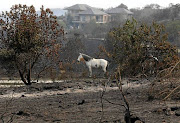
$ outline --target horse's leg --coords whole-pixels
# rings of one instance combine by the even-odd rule
[[[92,77],[92,69],[93,68],[89,67],[89,77]]]
[[[105,77],[106,71],[106,67],[102,67],[104,73],[103,77]]]

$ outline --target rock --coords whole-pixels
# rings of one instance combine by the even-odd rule
[[[18,111],[20,112],[16,113],[16,115],[21,115],[25,116],[29,116],[31,115],[22,111]]]
[[[80,101],[82,102],[78,102],[78,105],[81,105],[85,103],[85,100]]]
[[[16,114],[18,115],[22,115],[23,113],[23,111],[20,111]]]
[[[126,121],[128,123],[129,119],[128,121],[129,118],[129,114],[130,116],[130,122],[133,123],[144,123],[144,121],[142,121],[139,117],[134,114],[130,114],[127,112],[126,112],[124,117],[125,123]]]
[[[174,107],[171,107],[171,111],[174,111],[180,109],[180,107],[176,106],[172,106]]]
[[[168,116],[170,116],[172,113],[170,108],[166,107],[162,108],[162,107],[158,108],[157,108],[152,111],[155,113],[160,114],[164,114]]]
[[[57,107],[60,108],[64,109],[64,107],[60,105]]]
[[[140,118],[135,115],[131,115],[131,123],[136,123],[136,121],[140,121]]]
[[[180,109],[177,109],[175,112],[176,117],[177,116],[180,116]]]
[[[170,116],[171,114],[171,109],[169,108],[164,108],[163,111],[165,115]]]
[[[151,112],[156,113],[160,114],[164,112],[162,108],[157,108],[155,109]]]
[[[27,97],[25,95],[21,95],[21,97]]]
[[[58,93],[56,94],[58,95],[62,95],[64,94]]]

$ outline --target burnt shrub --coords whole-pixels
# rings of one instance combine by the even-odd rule
[[[148,75],[157,74],[158,71],[168,68],[171,66],[175,65],[179,59],[178,54],[177,48],[169,43],[167,40],[168,40],[168,35],[165,31],[165,29],[164,25],[154,22],[150,25],[144,24],[145,23],[138,24],[135,19],[130,20],[127,20],[125,24],[123,26],[119,26],[112,29],[111,29],[107,35],[105,43],[105,47],[100,49],[111,59],[111,61],[114,66],[119,65],[120,65],[121,69],[122,75],[129,76],[135,76],[140,74],[144,74]]]

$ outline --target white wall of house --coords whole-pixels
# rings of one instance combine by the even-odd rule
[[[105,15],[80,15],[80,20],[78,21],[83,22],[91,22],[89,21],[94,20],[98,23],[105,23],[109,22],[109,17],[111,16]]]

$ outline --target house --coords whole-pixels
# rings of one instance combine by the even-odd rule
[[[77,27],[83,24],[83,23],[87,23],[93,20],[97,23],[105,23],[109,22],[110,15],[96,8],[88,6],[89,5],[83,4],[77,4],[70,7],[64,9],[68,11],[68,13],[66,13],[72,17],[72,22],[74,27],[75,26]]]
[[[108,22],[117,20],[122,19],[122,20],[131,19],[131,18],[133,14],[132,12],[124,8],[113,8],[106,11],[105,12],[101,10],[90,6],[85,4],[78,4],[71,6],[64,9],[68,11],[67,15],[71,16],[72,18],[72,26],[77,27],[78,27],[93,20],[97,23],[103,24]]]
[[[98,9],[92,7],[90,8],[89,8],[86,10],[79,13],[80,20],[78,20],[82,23],[89,22],[92,20],[95,20],[96,23],[107,23],[109,21],[109,17],[110,17],[108,14]]]
[[[112,8],[110,9],[109,9],[105,12],[108,13],[110,16],[111,14],[111,21],[119,20],[120,19],[124,20],[128,19],[132,19],[131,18],[133,14],[134,13],[124,8]]]
[[[74,5],[70,7],[65,8],[66,11],[67,9],[68,13],[67,14],[71,16],[72,18],[73,16],[73,21],[75,21],[79,20],[79,13],[88,9],[89,8],[91,7],[85,4],[77,4],[75,5]]]

